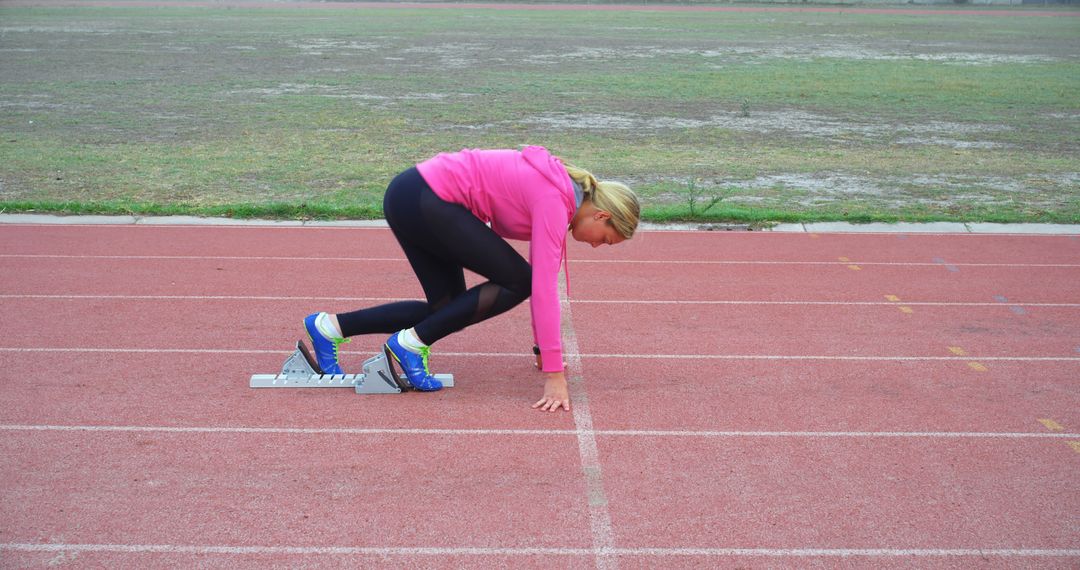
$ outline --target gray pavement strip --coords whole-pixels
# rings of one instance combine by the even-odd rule
[[[756,231],[791,233],[956,233],[991,234],[1080,235],[1080,224],[1047,224],[953,223],[947,222],[925,223],[875,223],[857,224],[841,222],[779,224]],[[387,227],[385,220],[339,220],[335,221],[313,220],[308,221],[217,218],[186,216],[71,216],[36,214],[0,214],[0,224],[109,225],[178,225],[301,227]],[[643,231],[748,231],[751,227],[746,224],[699,223],[658,223],[644,222],[638,227]]]

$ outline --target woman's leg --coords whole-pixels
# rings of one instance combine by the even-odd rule
[[[433,312],[414,327],[419,339],[429,345],[465,327],[505,312],[527,299],[531,293],[531,266],[513,247],[461,205],[448,203],[442,200],[428,188],[421,194],[420,205],[430,247],[445,262],[468,269],[489,280],[454,296],[446,303],[433,308]]]
[[[414,328],[420,341],[429,345],[467,326],[505,312],[524,301],[531,294],[531,266],[508,243],[461,205],[445,202],[433,192],[416,169],[411,168],[396,177],[389,187],[384,200],[384,214],[415,272],[425,293],[427,302],[402,302],[339,315],[343,336]],[[466,291],[463,267],[490,280]]]
[[[412,168],[399,175],[391,182],[384,200],[384,213],[424,290],[427,302],[400,302],[337,315],[343,336],[412,328],[420,344],[430,345],[452,333],[513,308],[531,294],[531,267],[509,244],[462,206],[443,201],[433,192],[416,169]],[[427,370],[426,349],[403,347],[396,334],[386,344],[406,372],[415,388],[423,390],[438,390],[442,386]],[[476,272],[490,280],[466,291],[463,268]],[[419,354],[408,355],[410,350],[418,350]]]
[[[423,288],[427,301],[401,301],[337,315],[343,337],[377,333],[390,333],[414,327],[436,309],[446,304],[465,290],[465,280],[461,267],[442,258],[425,245],[426,231],[421,218],[420,201],[423,190],[431,191],[414,167],[399,175],[390,183],[384,199],[384,215]]]

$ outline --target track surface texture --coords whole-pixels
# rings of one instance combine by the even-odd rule
[[[344,311],[421,293],[389,230],[377,228],[19,225],[0,226],[0,301],[4,304],[0,371],[0,567],[13,567],[466,567],[625,568],[685,567],[882,568],[1076,568],[1080,557],[1080,240],[1077,236],[860,234],[647,231],[612,249],[569,245],[570,288],[561,315],[574,411],[551,414],[529,409],[542,392],[542,379],[533,368],[528,305],[443,340],[433,348],[433,371],[454,373],[457,386],[435,393],[360,397],[345,389],[251,390],[249,375],[278,372],[310,311]],[[342,364],[351,373],[384,341],[374,334],[343,345]]]

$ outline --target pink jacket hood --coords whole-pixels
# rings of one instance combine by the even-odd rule
[[[568,212],[568,224],[576,213],[577,207],[573,185],[562,162],[559,158],[552,155],[543,147],[537,146],[529,146],[522,149],[521,153],[526,162],[542,174],[554,186],[560,190]]]

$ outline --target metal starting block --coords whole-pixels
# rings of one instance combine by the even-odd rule
[[[285,362],[279,375],[257,374],[250,377],[250,388],[331,388],[354,387],[356,394],[396,394],[413,389],[405,374],[398,374],[393,365],[393,359],[386,352],[385,348],[378,354],[366,360],[363,364],[363,374],[324,375],[308,348],[302,341],[298,341],[294,353]],[[441,381],[444,387],[452,387],[454,383],[452,374],[435,374],[435,378]]]

